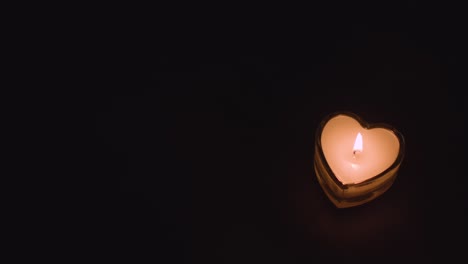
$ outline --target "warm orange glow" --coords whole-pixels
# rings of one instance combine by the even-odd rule
[[[354,144],[353,153],[360,152],[362,152],[363,148],[363,144],[362,137],[361,133],[358,133]]]
[[[356,119],[343,115],[330,119],[323,130],[321,138],[323,151],[326,159],[331,169],[339,180],[344,184],[360,183],[373,177],[381,173],[391,166],[398,157],[399,149],[399,141],[397,137],[391,130],[384,128],[379,128],[365,129]],[[365,153],[363,147],[365,139]]]

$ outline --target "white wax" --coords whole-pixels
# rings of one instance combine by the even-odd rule
[[[381,173],[391,166],[397,158],[400,146],[397,136],[390,130],[383,128],[364,129],[354,118],[344,115],[338,115],[327,122],[323,129],[321,139],[322,148],[326,160],[336,177],[344,184],[360,183]],[[354,152],[356,141],[360,132],[362,139],[362,149]]]

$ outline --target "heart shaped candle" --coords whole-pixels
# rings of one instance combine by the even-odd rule
[[[315,171],[320,184],[331,201],[339,208],[349,207],[359,205],[374,199],[383,193],[392,185],[403,158],[404,150],[404,140],[402,135],[395,129],[385,124],[368,124],[356,115],[348,112],[342,112],[329,115],[322,121],[317,131],[315,153]]]

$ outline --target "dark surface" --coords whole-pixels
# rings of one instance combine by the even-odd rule
[[[215,20],[206,19],[166,20],[168,26],[161,30],[123,30],[132,37],[109,58],[122,68],[106,73],[106,80],[99,84],[109,89],[97,97],[96,130],[98,141],[94,153],[97,181],[93,183],[96,199],[96,222],[92,224],[111,246],[110,256],[146,259],[160,263],[354,263],[436,262],[464,256],[466,241],[466,197],[465,138],[466,98],[462,93],[461,59],[461,27],[451,9],[407,4],[404,9],[383,7],[371,13],[359,7],[353,12],[346,8],[329,16],[318,9],[306,14],[275,16],[271,23],[257,18],[239,23],[222,15]],[[393,186],[379,198],[363,206],[337,210],[321,191],[313,169],[314,132],[323,116],[339,110],[353,111],[369,122],[385,122],[397,128],[406,138],[406,153],[400,172]]]

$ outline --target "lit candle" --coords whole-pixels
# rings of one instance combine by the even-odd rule
[[[393,183],[402,160],[404,151],[404,143],[403,136],[395,129],[385,124],[379,124],[369,125],[357,116],[351,113],[343,113],[330,114],[323,120],[317,131],[315,157],[315,169],[317,177],[326,194],[335,205],[340,208],[359,205],[374,199],[386,191]]]

